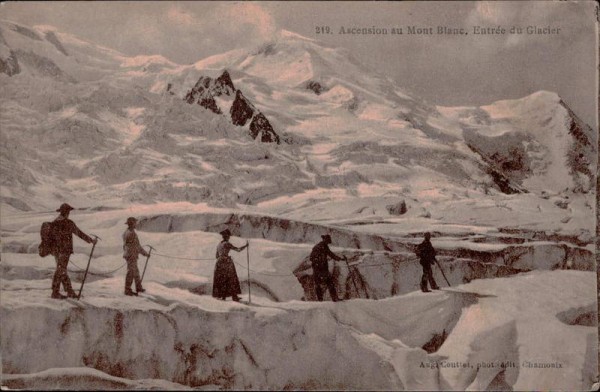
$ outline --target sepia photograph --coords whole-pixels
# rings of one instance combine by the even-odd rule
[[[597,2],[583,1],[46,1],[8,1],[0,3],[0,385],[3,390],[189,390],[582,391],[599,389],[597,238],[599,39]]]

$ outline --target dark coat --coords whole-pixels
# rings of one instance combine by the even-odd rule
[[[333,253],[326,242],[322,241],[314,246],[309,257],[312,265],[314,275],[329,275],[328,266],[328,257],[329,257],[335,260],[342,260],[342,258]]]
[[[229,255],[230,250],[236,248],[227,241],[223,240],[219,245],[216,252],[217,260],[214,272],[212,297],[221,298],[241,294],[241,288],[234,262]]]
[[[77,235],[80,238],[88,243],[92,243],[93,239],[81,231],[72,220],[59,215],[53,222],[54,250],[52,254],[57,255],[69,255],[73,253],[73,234]]]
[[[139,254],[146,256],[150,255],[144,250],[140,244],[137,234],[133,229],[127,228],[123,234],[123,257],[127,260],[137,260]]]
[[[430,241],[425,240],[417,246],[415,254],[420,258],[420,263],[425,266],[434,264],[436,260],[435,260],[436,252],[432,245]]]

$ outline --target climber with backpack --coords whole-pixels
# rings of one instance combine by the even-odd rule
[[[96,244],[98,238],[92,238],[81,231],[69,217],[70,211],[75,209],[68,204],[64,203],[56,211],[61,214],[52,222],[43,222],[40,233],[42,238],[42,242],[39,247],[39,252],[40,256],[44,257],[50,254],[54,256],[57,266],[53,277],[51,298],[57,299],[72,298],[79,298],[73,289],[67,271],[70,255],[73,254],[73,233],[88,243]],[[60,288],[61,283],[67,294],[67,296],[60,294]]]

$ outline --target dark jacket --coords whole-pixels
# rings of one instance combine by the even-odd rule
[[[127,228],[123,234],[123,257],[128,260],[133,259],[137,260],[139,254],[146,256],[149,254],[144,250],[140,244],[137,234],[134,230]]]
[[[57,255],[69,255],[73,253],[73,234],[77,235],[80,238],[88,243],[92,243],[93,239],[81,231],[74,222],[69,219],[59,215],[53,222],[53,234],[55,247],[52,254]]]
[[[314,273],[328,273],[328,265],[327,261],[329,257],[335,260],[342,260],[342,258],[333,253],[329,248],[328,244],[323,241],[314,246],[310,255],[310,259]]]
[[[435,263],[436,252],[432,245],[430,241],[425,240],[417,246],[415,254],[420,258],[420,263],[423,265],[431,265]]]

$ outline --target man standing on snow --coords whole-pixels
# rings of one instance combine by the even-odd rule
[[[124,294],[130,296],[135,296],[145,291],[142,286],[138,267],[137,263],[139,254],[148,257],[149,255],[141,246],[135,229],[137,225],[137,219],[133,217],[129,217],[126,222],[128,227],[123,234],[123,257],[127,263],[127,272],[125,282],[125,289]],[[131,284],[135,279],[136,292],[131,291]]]
[[[439,290],[438,286],[434,279],[431,266],[435,263],[436,252],[432,245],[430,241],[431,234],[427,232],[424,235],[424,241],[417,246],[416,250],[416,254],[420,259],[420,263],[423,269],[423,273],[420,284],[422,292],[430,292],[427,286],[428,281],[430,285],[432,290]]]
[[[96,243],[98,239],[93,239],[81,231],[69,217],[70,211],[75,209],[68,204],[63,203],[56,211],[61,213],[52,223],[52,229],[54,244],[54,248],[51,253],[55,258],[57,266],[52,283],[52,291],[51,298],[57,299],[72,298],[78,298],[72,287],[70,279],[68,275],[67,268],[71,254],[73,254],[73,233],[88,243]],[[61,282],[68,296],[61,295],[60,290]]]
[[[340,257],[333,253],[329,248],[329,246],[332,242],[330,235],[322,235],[322,241],[314,246],[309,257],[312,265],[315,288],[318,301],[323,301],[323,296],[322,285],[324,284],[328,287],[331,298],[335,302],[339,301],[334,283],[328,269],[328,257],[329,257],[336,261],[345,260],[345,257]]]

